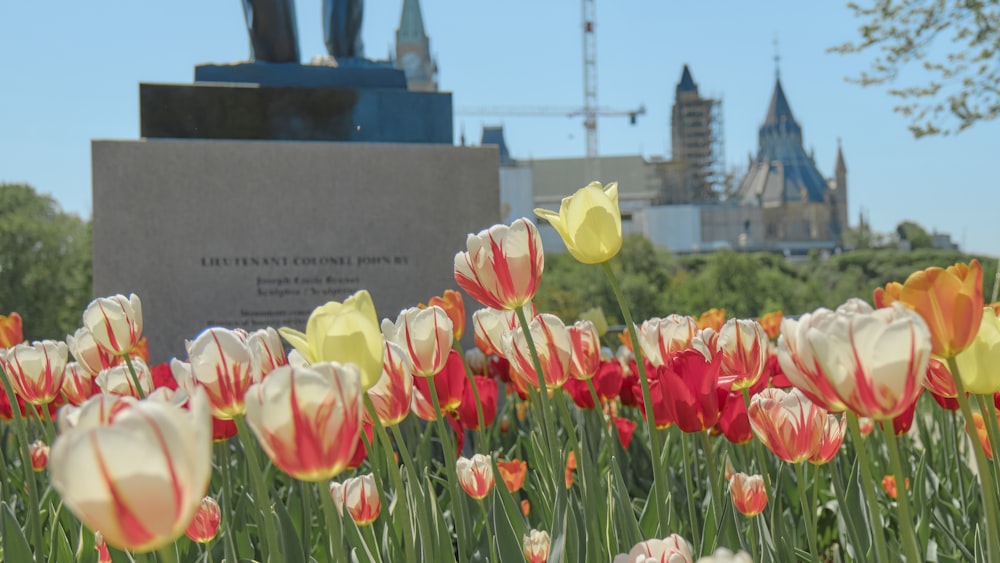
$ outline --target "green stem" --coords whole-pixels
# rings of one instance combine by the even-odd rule
[[[326,480],[315,483],[320,497],[326,523],[326,531],[328,534],[327,549],[330,561],[337,562],[345,562],[350,561],[344,549],[344,538],[341,520],[333,501],[327,482]]]
[[[992,455],[992,461],[994,466],[993,479],[993,485],[996,491],[1000,492],[1000,462],[1000,430],[998,426],[997,416],[992,396],[986,396],[978,393],[976,396],[981,415],[984,420],[985,427],[989,438]]]
[[[238,436],[246,459],[255,503],[257,510],[251,510],[265,534],[266,557],[276,562],[283,561],[278,536],[273,517],[272,501],[267,491],[263,478],[263,473],[251,430],[247,425],[243,415],[238,415],[233,418],[238,430]],[[330,496],[328,490],[326,496]]]
[[[24,478],[28,488],[28,500],[27,509],[30,532],[33,541],[32,545],[40,551],[36,555],[36,559],[41,559],[43,546],[39,498],[37,480],[31,463],[30,452],[30,446],[25,419],[22,417],[16,395],[5,370],[0,364],[0,376],[12,413],[13,425],[20,444],[18,448]]]
[[[301,498],[301,513],[302,523],[301,538],[303,549],[307,555],[311,553],[312,507],[312,492],[307,483],[303,481],[298,481],[298,487]]]
[[[774,486],[768,468],[766,455],[763,444],[755,434],[752,438],[754,453],[758,467],[758,470],[763,479],[765,492],[769,501],[765,509],[769,512],[772,524],[770,528],[772,542],[776,545],[783,519],[779,517],[776,518],[775,507],[776,505],[774,493]],[[748,388],[743,388],[742,392],[746,409],[749,414],[751,398]]]
[[[883,525],[880,510],[873,486],[873,478],[870,465],[864,443],[859,428],[857,414],[847,410],[848,418],[848,426],[852,436],[859,465],[861,486],[868,506],[870,528],[872,532],[876,561],[880,563],[886,563],[890,561],[888,557]]]
[[[530,328],[522,307],[518,307],[514,310],[517,317],[527,344],[536,375],[540,408],[537,411],[541,419],[543,428],[543,441],[549,451],[550,465],[554,470],[561,466],[561,458],[557,444],[557,435],[551,419],[548,390],[544,377],[544,374],[534,341],[530,331]]]
[[[124,355],[124,359],[129,371],[132,381],[136,388],[136,391],[140,399],[145,399],[145,393],[141,387],[139,379],[132,362],[130,355]]]
[[[158,563],[177,563],[178,561],[175,544],[171,543],[156,551]]]
[[[752,561],[761,561],[757,553],[758,541],[763,548],[764,539],[762,530],[760,530],[759,519],[763,518],[763,514],[758,514],[750,519],[745,535],[745,543],[749,544]],[[756,538],[753,536],[758,535],[753,533],[754,529],[755,528],[759,530],[759,536]]]
[[[623,293],[609,262],[605,262],[601,265],[608,279],[623,314],[625,325],[628,330],[639,375],[645,409],[645,419],[650,440],[654,490],[657,507],[659,534],[665,534],[669,519],[669,509],[667,502],[666,474],[662,466],[661,451],[662,445],[660,439],[659,431],[656,426],[655,417],[649,382],[635,324]]]
[[[389,438],[383,426],[379,421],[373,403],[366,393],[364,399],[367,411],[372,420],[377,441],[380,443],[389,468],[390,479],[395,490],[395,497],[399,503],[398,514],[405,518],[404,533],[404,548],[407,561],[416,561],[415,546],[411,524],[411,513],[409,509],[409,500],[402,482],[402,476],[398,465],[395,461]],[[402,461],[409,467],[413,465],[401,436],[397,436],[397,445],[401,452],[406,451]],[[384,504],[389,507],[389,502]]]
[[[479,500],[480,506],[483,511],[485,517],[487,529],[488,542],[490,553],[490,563],[497,563],[498,559],[497,553],[496,540],[491,516],[487,509],[485,498]],[[497,494],[495,491],[491,494]]]
[[[888,421],[880,424],[885,438],[896,484],[897,496],[897,506],[899,517],[899,526],[904,552],[908,561],[922,561],[920,550],[914,530],[909,501],[909,494],[906,485],[906,476],[904,472],[898,444],[898,440],[892,424]]]
[[[800,462],[794,464],[796,474],[798,482],[798,488],[804,523],[807,529],[807,538],[810,556],[813,561],[818,561],[818,551],[816,534],[815,513],[814,507],[809,504],[808,495],[809,488],[806,483],[804,467],[804,463]]]
[[[689,457],[689,442],[686,438],[686,434],[681,434],[682,442],[681,447],[682,451],[683,471],[687,496],[687,508],[689,521],[691,528],[691,535],[693,544],[700,555],[703,551],[699,538],[701,534],[699,530],[701,529],[696,514],[696,509],[694,499],[696,494]]]
[[[719,472],[709,438],[705,431],[698,432],[706,460],[711,491],[711,502],[715,516],[717,529],[721,530],[723,517],[722,504],[721,502],[722,496],[719,484]]]
[[[443,447],[445,459],[443,463],[451,491],[453,509],[455,510],[455,522],[458,544],[458,553],[459,563],[465,563],[468,558],[466,551],[468,547],[467,542],[469,541],[467,508],[465,502],[464,493],[458,481],[455,462],[457,457],[450,430],[444,420],[444,414],[441,410],[436,388],[434,377],[427,377],[429,389],[437,419],[438,432]]]
[[[223,480],[222,499],[223,497],[224,520],[226,524],[225,541],[225,553],[227,561],[237,561],[237,558],[234,539],[235,531],[233,525],[233,515],[234,483],[232,476],[229,439],[216,445],[216,448],[221,469]]]
[[[359,531],[365,546],[365,550],[371,561],[377,561],[378,563],[382,563],[383,559],[373,530],[373,524],[364,525],[359,527]]]
[[[206,555],[205,558],[207,563],[214,563],[214,559],[212,553],[211,544],[207,542],[204,546]]]
[[[957,363],[953,357],[948,359],[948,366],[956,386],[957,398],[966,422],[966,431],[971,441],[973,450],[978,467],[982,498],[986,513],[987,523],[986,532],[988,552],[987,561],[1000,561],[1000,524],[997,513],[997,501],[994,487],[990,485],[987,480],[991,468],[980,445],[964,383],[961,379]]]

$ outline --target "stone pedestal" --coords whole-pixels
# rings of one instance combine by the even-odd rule
[[[191,140],[148,140],[134,141],[93,141],[93,271],[95,296],[134,292],[142,298],[145,328],[153,363],[184,354],[183,342],[210,326],[254,328],[290,326],[303,331],[309,313],[317,306],[366,288],[371,292],[380,317],[395,318],[399,311],[454,286],[453,256],[465,247],[466,235],[494,224],[499,219],[498,156],[495,147],[471,148],[420,144]]]

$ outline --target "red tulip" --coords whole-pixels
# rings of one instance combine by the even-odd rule
[[[689,349],[671,355],[668,362],[657,368],[656,376],[661,388],[661,402],[665,406],[667,415],[683,432],[700,432],[715,425],[720,417],[718,398],[716,392],[719,376],[720,363],[718,359],[709,362],[700,351]]]

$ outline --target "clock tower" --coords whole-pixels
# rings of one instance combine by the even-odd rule
[[[438,88],[436,80],[437,66],[430,54],[429,41],[424,29],[419,0],[404,0],[399,28],[396,32],[396,48],[394,66],[404,71],[406,77],[408,89],[412,91],[425,92],[436,92]]]

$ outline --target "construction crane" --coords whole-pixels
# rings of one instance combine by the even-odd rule
[[[585,177],[587,181],[600,180],[598,117],[628,116],[631,125],[635,124],[638,116],[646,113],[645,105],[641,104],[636,110],[619,110],[598,107],[598,89],[596,43],[596,19],[595,0],[581,0],[582,16],[584,102],[582,107],[560,107],[548,106],[526,107],[470,107],[457,109],[456,113],[460,115],[481,115],[548,117],[583,117],[586,139]]]

